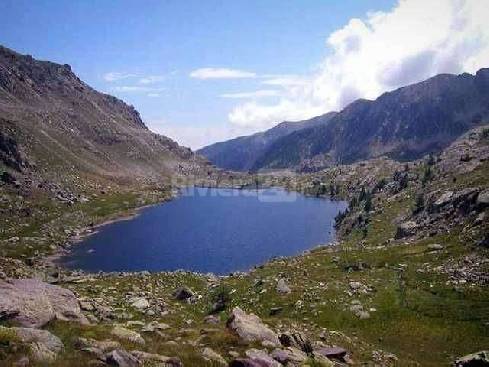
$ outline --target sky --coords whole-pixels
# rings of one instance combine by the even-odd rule
[[[296,0],[240,0],[224,1],[202,0],[95,0],[73,1],[49,0],[0,0],[0,44],[37,58],[71,65],[74,72],[83,80],[100,91],[114,95],[135,106],[150,129],[173,138],[181,144],[196,149],[211,143],[264,130],[285,120],[294,121],[310,118],[334,110],[339,110],[357,98],[374,99],[384,92],[442,73],[473,73],[482,67],[489,67],[489,0]]]

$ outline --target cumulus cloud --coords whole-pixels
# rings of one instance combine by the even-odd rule
[[[166,88],[159,87],[155,87],[139,86],[127,85],[129,86],[116,86],[111,89],[116,92],[129,93],[153,93],[161,91],[162,91]]]
[[[479,0],[401,0],[388,12],[370,12],[362,19],[351,19],[346,25],[329,35],[326,41],[327,55],[320,64],[317,72],[296,83],[286,83],[278,78],[273,78],[263,83],[279,85],[284,88],[284,95],[276,102],[248,102],[238,105],[229,115],[230,122],[236,126],[263,129],[284,120],[295,120],[309,118],[333,110],[338,110],[358,98],[375,98],[385,91],[394,89],[404,85],[417,82],[439,73],[455,73],[468,72],[473,73],[480,68],[489,66],[489,27],[486,22],[489,17],[489,7],[487,1]]]
[[[153,75],[151,76],[147,76],[140,79],[138,80],[139,84],[141,84],[145,85],[154,84],[165,80],[167,78],[163,75]]]
[[[108,72],[102,76],[105,81],[109,82],[113,82],[129,78],[138,77],[136,76],[138,75],[129,73],[113,72]]]
[[[232,79],[255,78],[257,73],[247,71],[234,69],[224,68],[201,68],[195,70],[190,73],[190,78],[203,79]]]
[[[279,96],[280,94],[278,90],[268,90],[262,89],[264,90],[258,90],[250,92],[227,93],[219,95],[223,98],[240,99],[253,99],[265,97],[270,97]]]

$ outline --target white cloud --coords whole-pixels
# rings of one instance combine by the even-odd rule
[[[263,76],[267,79],[263,81],[262,80],[262,84],[267,85],[279,86],[283,87],[298,86],[304,85],[308,83],[307,79],[303,77],[292,75],[287,75],[285,76],[269,76],[271,77]]]
[[[131,93],[152,93],[162,91],[166,88],[158,87],[137,86],[116,86],[111,89],[116,92]]]
[[[238,135],[248,134],[249,130],[233,126],[228,124],[224,124],[217,126],[200,126],[181,124],[170,123],[164,119],[150,119],[147,123],[148,127],[153,131],[171,138],[179,143],[179,144],[190,148],[196,150],[217,141],[224,141]]]
[[[256,73],[247,71],[233,69],[223,68],[201,68],[195,70],[190,73],[190,77],[198,79],[233,79],[254,78],[256,77]]]
[[[145,85],[154,84],[165,80],[167,78],[163,75],[153,75],[151,76],[147,76],[140,79],[139,80],[138,82]]]
[[[159,93],[148,93],[147,96],[152,98],[156,98],[161,96],[161,94]]]
[[[129,78],[138,77],[136,76],[138,75],[129,73],[113,72],[109,72],[103,75],[103,79],[108,82],[113,82]]]
[[[269,85],[281,85],[284,89],[284,96],[276,102],[248,102],[238,105],[229,115],[230,122],[236,126],[253,128],[257,130],[267,128],[281,121],[309,118],[333,110],[338,110],[358,98],[375,98],[385,91],[422,80],[439,73],[449,73],[474,72],[480,68],[489,66],[489,27],[487,23],[489,12],[488,2],[483,0],[401,0],[390,11],[368,13],[364,19],[352,19],[343,27],[330,34],[327,40],[328,55],[320,64],[317,72],[304,79],[307,83],[286,83],[278,77],[263,81]]]
[[[278,90],[257,90],[255,91],[249,92],[227,93],[219,95],[223,98],[240,99],[253,99],[265,97],[270,97],[279,96],[280,94]]]

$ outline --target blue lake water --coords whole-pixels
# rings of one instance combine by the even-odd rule
[[[132,219],[112,223],[101,227],[99,231],[73,247],[72,252],[61,260],[63,266],[90,271],[167,271],[180,269],[221,274],[237,271],[245,271],[274,257],[296,255],[317,245],[329,242],[334,236],[333,224],[335,215],[347,207],[344,202],[308,197],[278,188],[254,190],[187,188],[182,190],[181,195],[174,200],[144,209],[139,216]]]

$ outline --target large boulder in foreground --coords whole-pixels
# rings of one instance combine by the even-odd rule
[[[10,319],[15,321],[24,327],[33,328],[39,328],[43,326],[54,319],[79,322],[85,324],[89,323],[81,311],[78,300],[70,290],[53,285],[45,283],[36,279],[13,279],[6,281],[0,281],[0,317],[4,319]]]
[[[227,323],[227,327],[236,334],[244,341],[249,343],[252,342],[268,342],[278,346],[280,343],[277,334],[264,324],[259,317],[253,314],[248,314],[243,311],[239,307],[235,307]]]
[[[46,330],[41,330],[29,328],[19,328],[17,327],[7,328],[0,326],[0,333],[3,335],[10,335],[13,342],[17,342],[25,345],[29,348],[32,358],[37,361],[46,363],[54,361],[59,353],[63,350],[64,346],[60,339]]]

